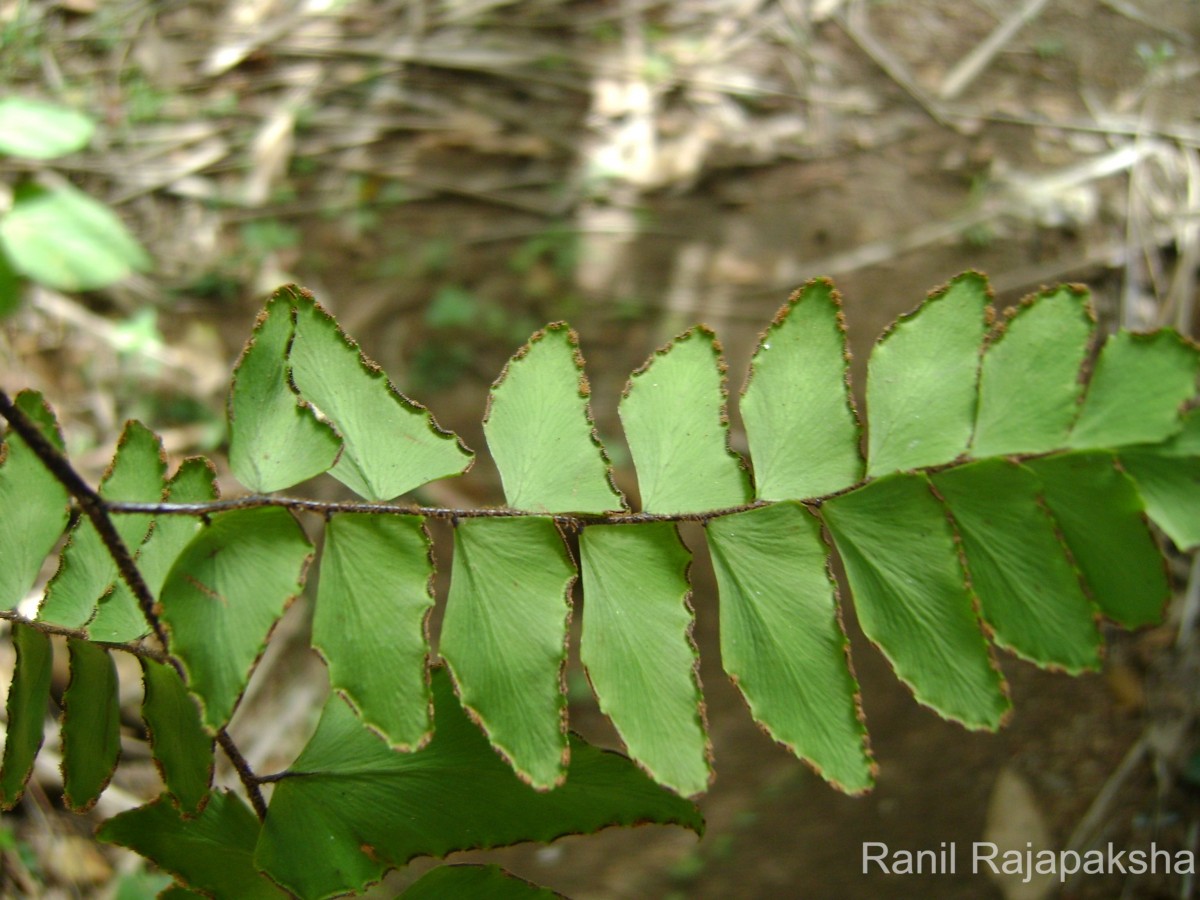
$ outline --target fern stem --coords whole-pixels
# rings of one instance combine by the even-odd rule
[[[283,507],[292,511],[316,513],[327,516],[340,513],[364,513],[388,515],[409,515],[450,521],[471,518],[502,518],[531,516],[548,517],[565,526],[580,527],[591,524],[626,524],[691,521],[697,522],[771,505],[771,501],[758,500],[736,506],[688,513],[619,512],[607,514],[580,514],[548,513],[502,507],[457,508],[347,501],[321,501],[303,498],[257,495],[248,495],[243,497],[203,503],[104,502],[104,508],[111,514],[183,515],[204,516],[235,510],[269,506]],[[815,505],[828,498],[823,497],[804,502]]]
[[[216,740],[237,772],[256,814],[260,821],[266,820],[267,808],[260,786],[261,780],[254,772],[226,729],[223,727],[216,732]]]

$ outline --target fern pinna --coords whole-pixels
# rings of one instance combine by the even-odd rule
[[[40,747],[50,692],[53,635],[65,635],[72,677],[61,702],[64,802],[88,810],[118,764],[116,650],[139,656],[145,681],[143,715],[165,791],[157,800],[106,821],[98,834],[147,856],[189,888],[215,896],[332,896],[358,890],[408,859],[647,821],[703,827],[691,798],[713,778],[689,604],[691,552],[676,530],[682,520],[702,522],[718,583],[722,663],[763,728],[837,787],[856,794],[871,788],[874,771],[830,560],[839,555],[862,627],[920,702],[972,729],[996,729],[1011,709],[993,647],[1071,674],[1099,667],[1102,618],[1133,628],[1159,619],[1170,589],[1152,521],[1180,549],[1200,543],[1200,416],[1193,408],[1200,354],[1175,332],[1113,334],[1096,350],[1094,314],[1082,288],[1049,289],[994,321],[986,279],[967,272],[889,328],[868,359],[866,434],[852,400],[843,316],[833,286],[818,279],[794,294],[761,338],[738,402],[750,459],[730,450],[725,367],[714,334],[700,326],[679,336],[631,376],[618,408],[638,481],[640,510],[618,490],[592,418],[577,336],[562,323],[541,330],[512,358],[492,388],[483,426],[508,505],[489,509],[434,509],[396,498],[471,467],[472,451],[390,383],[306,291],[287,286],[270,298],[236,367],[229,400],[229,466],[248,494],[221,501],[207,460],[186,459],[170,477],[158,437],[131,421],[97,490],[84,483],[67,461],[54,415],[36,393],[0,397],[9,428],[0,474],[0,593],[17,659],[8,700],[0,802],[17,803]],[[311,643],[327,664],[333,690],[312,738],[285,772],[253,773],[226,729],[274,624],[302,589],[315,549],[299,514],[324,517]],[[593,747],[568,733],[564,671],[575,579],[585,596],[579,650],[600,706],[619,731],[630,758]],[[427,621],[434,604],[430,517],[454,522],[454,554],[436,665],[431,665]],[[326,472],[362,499],[324,503],[276,494]],[[67,539],[32,620],[16,612],[65,531]],[[504,873],[466,868],[443,871],[412,893],[501,879]],[[215,744],[240,774],[246,795],[211,789]]]

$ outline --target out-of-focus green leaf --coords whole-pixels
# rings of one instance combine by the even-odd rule
[[[1011,315],[999,337],[985,349],[980,375],[979,404],[971,452],[976,457],[1018,453],[1041,453],[1064,447],[1079,408],[1079,400],[1084,388],[1079,372],[1087,353],[1095,323],[1087,292],[1066,286],[1033,297]]]
[[[1142,502],[1131,479],[1116,468],[1112,454],[1094,451],[1054,455],[1027,462],[1041,482],[1045,501],[1053,515],[1094,602],[1103,614],[1125,627],[1131,628],[1158,622],[1170,594],[1164,560],[1146,523]]]
[[[27,97],[9,96],[0,100],[0,154],[31,159],[50,159],[66,155],[82,149],[90,142],[96,124],[88,115],[59,105]]]
[[[1069,439],[1070,447],[1115,449],[1125,445],[1160,442],[1180,429],[1180,411],[1184,403],[1195,395],[1197,374],[1200,369],[1200,353],[1195,346],[1169,329],[1148,334],[1119,332],[1110,336],[1097,360],[1079,416]]]
[[[310,406],[300,401],[288,380],[287,355],[294,333],[290,292],[287,288],[279,290],[268,302],[235,368],[229,398],[230,447],[229,462],[235,477],[252,491],[266,493],[290,487],[326,471],[334,464],[341,449],[341,441],[330,425],[317,419]]]
[[[478,296],[471,291],[456,285],[445,285],[436,291],[424,313],[424,321],[430,328],[441,329],[466,328],[476,323],[480,313],[480,304]]]
[[[722,657],[725,669],[745,697],[754,716],[775,739],[812,764],[822,776],[844,791],[861,794],[873,785],[873,768],[858,700],[858,685],[848,665],[848,642],[841,625],[834,585],[828,567],[829,551],[821,538],[820,522],[797,503],[781,503],[712,520],[706,530],[719,589]]]
[[[636,470],[643,510],[661,514],[687,513],[737,506],[747,502],[751,495],[748,474],[739,456],[729,448],[724,366],[715,334],[700,326],[677,337],[633,374],[618,407]]]
[[[101,840],[131,849],[177,877],[188,886],[211,897],[241,900],[276,900],[288,896],[255,868],[252,855],[261,827],[251,810],[232,792],[219,791],[212,794],[210,800],[198,817],[185,819],[167,796],[115,816],[103,823],[96,833]]]
[[[845,329],[838,296],[830,281],[822,279],[811,282],[791,298],[759,341],[740,402],[754,472],[757,498],[767,500],[800,499],[831,493],[854,484],[863,476],[863,460],[859,449],[860,429],[850,394]]]
[[[499,468],[508,505],[516,509],[550,513],[601,513],[625,508],[624,498],[613,485],[611,467],[593,427],[588,401],[589,391],[575,333],[562,323],[550,326],[538,333],[512,358],[493,387],[483,425],[489,448]]]
[[[62,744],[64,803],[75,812],[84,812],[93,806],[111,778],[120,755],[120,712],[116,669],[109,651],[86,640],[68,639],[71,678],[63,697]]]
[[[431,870],[402,893],[396,900],[444,900],[455,897],[487,898],[491,900],[553,900],[564,896],[516,877],[495,865],[443,865]]]
[[[949,507],[958,528],[973,587],[979,598],[982,615],[990,626],[997,643],[1038,664],[1062,668],[1072,673],[1099,668],[1102,639],[1095,622],[1095,609],[1085,594],[1056,530],[1056,523],[1039,501],[1040,483],[1031,470],[1004,459],[990,459],[933,474],[932,482]]]
[[[434,601],[431,592],[432,566],[430,540],[420,517],[365,514],[344,514],[333,517],[326,528],[311,642],[328,664],[332,687],[348,699],[364,723],[383,736],[392,747],[411,750],[423,745],[431,733],[431,701],[426,670],[429,651],[427,620]]]
[[[316,900],[352,891],[380,878],[385,871],[420,855],[442,856],[454,850],[502,846],[528,840],[548,841],[565,834],[594,832],[608,826],[651,822],[677,824],[699,832],[704,824],[695,806],[653,783],[626,758],[571,737],[571,762],[566,783],[554,791],[538,792],[529,788],[503,763],[458,705],[446,673],[440,668],[433,671],[436,730],[433,740],[416,753],[396,753],[363,726],[345,703],[335,697],[328,701],[314,737],[275,787],[255,862],[281,885],[300,896]]]
[[[582,574],[585,602],[580,653],[602,710],[609,715],[633,758],[659,782],[688,797],[707,790],[711,772],[698,673],[698,653],[691,636],[693,621],[687,572],[691,557],[672,523],[655,522],[632,525],[599,525],[586,527],[581,537]]]
[[[844,562],[862,631],[883,650],[899,677],[912,688],[917,700],[972,729],[997,729],[1011,705],[974,609],[974,603],[959,557],[953,531],[924,474],[898,474],[879,479],[824,504],[820,510]]]
[[[456,529],[451,585],[440,640],[440,653],[448,664],[465,707],[483,727],[494,747],[510,762],[516,772],[535,787],[544,790],[560,785],[567,771],[566,698],[563,686],[570,590],[577,572],[554,522],[547,517],[463,520]]]
[[[0,244],[15,270],[34,281],[62,291],[84,291],[106,287],[135,272],[146,271],[152,267],[151,259],[110,208],[68,184],[53,189],[27,192],[15,200],[10,211],[0,219]]]
[[[980,350],[987,326],[988,285],[984,276],[969,272],[953,280],[948,286],[930,296],[918,310],[901,318],[875,345],[868,364],[867,400],[868,422],[868,476],[950,462],[966,451],[974,423]]]
[[[95,614],[99,597],[108,591],[117,577],[116,565],[88,517],[81,517],[73,529],[56,573],[49,583],[38,614],[39,620],[73,628],[81,628]],[[99,487],[99,494],[108,501],[157,502],[162,499],[166,463],[159,438],[139,423],[131,421],[125,427],[112,462]],[[112,523],[128,550],[133,554],[145,538],[153,517],[138,514],[115,516]]]
[[[211,732],[227,724],[261,653],[270,630],[302,587],[305,570],[313,548],[292,516],[280,507],[260,507],[227,512],[213,517],[180,554],[166,578],[160,597],[161,617],[170,634],[170,652],[183,663],[188,689],[200,699],[204,726]]]
[[[5,252],[2,243],[0,243],[0,320],[15,312],[20,304],[23,284],[20,276]]]
[[[294,305],[295,333],[289,358],[293,380],[303,399],[312,404],[331,422],[343,438],[343,451],[330,473],[367,500],[382,501],[392,499],[430,481],[467,471],[474,457],[454,434],[441,429],[426,408],[399,393],[379,367],[367,360],[326,311],[306,292],[289,286],[276,294],[287,298]]]
[[[0,809],[10,810],[20,799],[43,741],[45,720],[50,700],[50,687],[52,672],[52,648],[48,636],[26,625],[14,622],[11,627],[15,661],[6,707],[6,736],[3,752],[3,763],[0,769]]]
[[[197,814],[208,800],[214,765],[213,739],[204,731],[195,699],[187,691],[179,675],[172,666],[141,657],[144,686],[143,718],[147,728],[153,758],[171,798],[183,815],[189,817]]]
[[[0,453],[0,590],[0,608],[14,608],[27,594],[36,580],[43,562],[65,529],[68,519],[68,494],[59,481],[51,474],[19,435],[10,428]],[[21,391],[14,400],[15,405],[35,423],[42,434],[60,451],[64,447],[54,415],[38,392]]]
[[[201,527],[200,519],[191,516],[171,515],[158,517],[137,554],[137,566],[150,593],[157,598],[171,565]],[[92,640],[120,643],[136,640],[148,634],[151,630],[140,605],[123,579],[117,578],[106,593],[100,597],[95,615],[85,629]],[[184,460],[166,487],[166,500],[172,503],[201,503],[217,499],[214,468],[206,459],[195,457]]]

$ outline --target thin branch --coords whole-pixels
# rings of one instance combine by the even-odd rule
[[[265,775],[256,776],[257,782],[261,784],[278,782],[283,780],[304,773],[299,773],[288,770]]]
[[[1015,11],[953,68],[945,78],[938,93],[938,98],[943,101],[955,99],[990,63],[996,54],[1027,24],[1039,15],[1048,0],[1028,0],[1025,4]]]
[[[226,729],[222,727],[216,734],[216,740],[240,777],[247,794],[260,821],[265,820],[267,813],[267,806],[260,788],[261,780],[253,771]]]
[[[206,516],[224,512],[261,507],[281,507],[292,511],[317,513],[326,516],[342,513],[357,513],[391,515],[408,515],[450,521],[474,518],[503,518],[537,516],[552,518],[561,525],[577,528],[593,524],[635,524],[653,522],[700,522],[769,505],[770,501],[758,500],[734,506],[691,513],[618,512],[606,514],[574,514],[550,513],[501,507],[459,508],[350,501],[321,501],[304,498],[260,495],[248,495],[243,497],[202,503],[186,503],[106,502],[103,508],[113,514],[174,515]],[[817,506],[826,497],[803,501]]]
[[[627,525],[648,523],[707,522],[711,520],[772,505],[780,501],[759,499],[733,506],[681,513],[623,512],[592,514],[549,513],[501,507],[440,507],[360,501],[322,501],[305,498],[254,494],[241,497],[200,503],[105,502],[104,507],[109,513],[118,514],[207,516],[237,510],[264,507],[280,507],[296,512],[308,512],[328,516],[343,513],[414,516],[453,522],[463,519],[482,518],[512,518],[537,516],[552,519],[561,526],[574,530],[593,525]],[[873,478],[867,477],[828,494],[795,500],[812,509],[818,509],[825,503],[865,486]],[[960,465],[967,460],[962,456],[945,463],[920,467],[919,471],[934,473]],[[1015,454],[1011,458],[1022,462],[1052,455],[1059,451]]]
[[[945,127],[948,123],[939,101],[931,96],[919,85],[906,68],[885,45],[872,34],[864,24],[861,7],[856,4],[847,12],[837,11],[832,17],[867,56],[910,95],[937,124]]]

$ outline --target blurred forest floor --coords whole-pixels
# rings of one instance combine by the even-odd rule
[[[65,423],[70,451],[93,480],[104,469],[124,419],[140,417],[164,434],[171,456],[220,450],[228,373],[267,291],[292,280],[311,288],[399,385],[479,450],[487,386],[532,330],[566,318],[581,334],[598,426],[629,490],[632,478],[615,419],[616,401],[627,374],[673,335],[702,320],[719,332],[738,390],[756,337],[791,290],[812,276],[832,275],[843,295],[857,377],[879,331],[932,288],[968,267],[988,272],[1001,307],[1061,280],[1089,283],[1103,324],[1196,332],[1195,286],[1200,252],[1200,3],[1175,0],[912,0],[689,0],[685,4],[641,0],[269,0],[198,2],[0,0],[0,93],[42,97],[91,113],[102,124],[89,150],[42,165],[0,158],[0,181],[61,175],[113,206],[154,257],[154,269],[105,290],[72,297],[31,285],[20,308],[0,325],[0,385],[43,390]],[[846,612],[873,747],[881,768],[878,790],[863,800],[839,796],[758,731],[719,667],[712,573],[701,554],[694,568],[702,669],[719,778],[703,804],[710,823],[706,837],[647,827],[486,855],[575,898],[718,897],[1039,897],[1038,891],[969,875],[897,879],[860,874],[863,840],[920,850],[1006,832],[1048,847],[1200,846],[1195,720],[1197,656],[1188,558],[1172,559],[1181,597],[1160,629],[1114,635],[1104,673],[1073,680],[1004,658],[1016,715],[1000,736],[969,734],[917,706]],[[142,896],[138,862],[87,841],[90,823],[58,812],[54,765],[44,765],[21,808],[0,820],[0,890],[7,896]],[[306,606],[294,606],[231,728],[256,766],[284,766],[311,724],[325,675],[303,648]],[[1084,877],[1062,888],[1062,897],[1190,897],[1191,879]],[[132,754],[99,811],[106,815],[157,792],[149,761]],[[446,503],[499,503],[495,470],[484,458],[463,484],[433,487]],[[573,727],[612,743],[585,687],[572,693]],[[419,862],[378,890],[385,897],[426,866]]]

